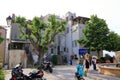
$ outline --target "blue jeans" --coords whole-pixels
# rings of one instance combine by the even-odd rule
[[[95,69],[96,71],[96,63],[95,65],[94,61],[92,61],[94,71]]]

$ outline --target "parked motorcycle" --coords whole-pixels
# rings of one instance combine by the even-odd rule
[[[20,66],[15,66],[17,67],[13,68],[11,73],[12,77],[11,76],[10,80],[47,80],[43,77],[44,75],[44,74],[42,70],[33,71],[28,74],[30,75],[25,75],[23,72],[21,65],[18,65]]]
[[[44,62],[46,63],[42,63],[38,68],[38,70],[43,69],[44,71],[49,70],[50,74],[51,73],[53,72],[52,65],[50,62]]]
[[[39,70],[31,72],[30,71],[29,76],[27,76],[28,79],[26,80],[47,80],[43,77],[44,75],[43,71]]]

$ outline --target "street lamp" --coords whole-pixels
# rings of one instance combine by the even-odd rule
[[[9,16],[6,18],[7,26],[8,24],[7,32],[7,36],[9,33],[8,39],[11,40],[11,28],[12,20],[11,16]]]
[[[12,21],[12,19],[9,15],[6,19],[8,27],[9,26],[10,28]]]
[[[10,46],[11,40],[11,29],[12,19],[9,15],[6,19],[7,25],[8,25],[7,32],[7,37],[9,40],[7,43],[7,45],[10,51],[11,47],[11,44]],[[8,69],[9,67],[9,53],[10,53],[7,48],[7,52],[6,50],[8,61],[7,60],[8,64]]]

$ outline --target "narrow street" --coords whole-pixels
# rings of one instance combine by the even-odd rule
[[[75,80],[74,75],[75,71],[76,73],[75,66],[69,66],[65,65],[67,66],[55,66],[53,69],[53,73],[45,72],[43,73],[45,73],[44,77],[48,80]],[[98,71],[94,71],[90,69],[87,77],[85,77],[85,80],[120,80],[120,78],[116,78],[111,76],[106,76],[98,73]],[[24,73],[27,74],[35,69],[23,69]],[[6,77],[5,80],[9,80],[10,76],[11,78],[10,71],[6,71],[9,73],[5,75],[7,76]]]

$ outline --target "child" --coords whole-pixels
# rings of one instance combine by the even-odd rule
[[[79,60],[77,67],[76,65],[77,72],[76,73],[76,77],[79,78],[80,77],[81,78],[82,76],[82,79],[84,75],[84,71],[83,60]]]

